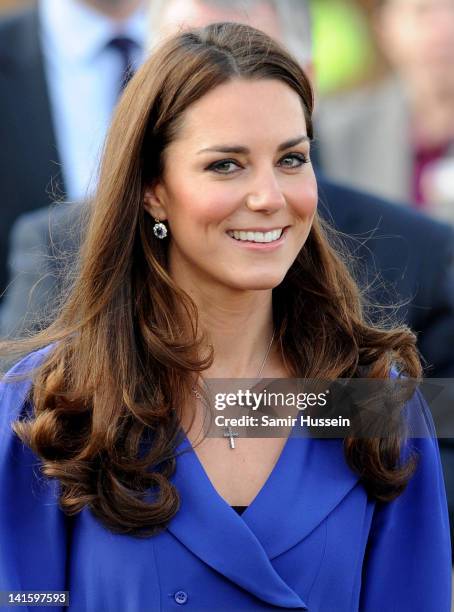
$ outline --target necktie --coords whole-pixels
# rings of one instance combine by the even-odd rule
[[[121,93],[133,75],[134,74],[133,61],[133,53],[137,46],[136,42],[126,37],[119,36],[111,39],[108,44],[107,47],[115,49],[119,54],[122,61],[122,71],[118,89],[120,95]]]

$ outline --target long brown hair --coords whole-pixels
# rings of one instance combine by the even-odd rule
[[[42,459],[44,475],[60,479],[61,505],[66,514],[75,514],[86,506],[112,531],[144,535],[160,531],[178,510],[179,496],[169,479],[175,467],[175,450],[178,440],[180,412],[195,374],[209,367],[213,355],[203,355],[195,304],[173,282],[167,271],[166,241],[157,241],[152,232],[153,221],[143,207],[144,189],[162,173],[164,149],[176,136],[186,109],[209,91],[232,78],[281,80],[298,93],[304,109],[309,137],[312,133],[313,94],[309,81],[297,62],[278,44],[259,31],[243,24],[220,23],[176,35],[160,46],[130,82],[119,105],[107,141],[101,167],[99,186],[93,205],[75,284],[56,322],[20,347],[29,349],[55,343],[35,375],[31,395],[34,408],[33,419],[15,423],[16,434]],[[411,378],[421,374],[413,335],[405,328],[387,330],[367,325],[360,291],[335,249],[330,245],[321,221],[316,216],[308,239],[282,283],[273,293],[274,324],[284,360],[298,378],[356,377],[362,367],[370,378],[388,378],[392,362],[398,364]],[[401,493],[410,475],[412,466],[399,466],[400,439],[387,440],[345,439],[346,461],[359,472],[370,494],[385,501]]]

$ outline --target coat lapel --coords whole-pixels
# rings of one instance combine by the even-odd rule
[[[273,567],[272,560],[306,537],[336,506],[355,485],[359,478],[346,467],[342,451],[342,442],[337,440],[317,440],[301,437],[291,437],[287,442],[273,471],[257,496],[240,518],[216,491],[187,439],[183,440],[178,449],[177,467],[172,479],[180,494],[180,509],[168,526],[168,530],[183,544],[206,563],[236,584],[267,603],[285,608],[308,609],[299,595],[287,585]]]
[[[320,440],[307,437],[293,436],[287,441],[280,462],[244,516],[244,520],[255,534],[271,560],[289,549],[308,536],[334,509],[358,482],[359,477],[348,468],[343,454],[342,441],[333,439]],[[270,529],[271,520],[279,525],[279,529]]]
[[[185,439],[178,449],[177,469],[172,479],[180,494],[180,509],[168,526],[168,530],[203,561],[236,584],[269,604],[288,608],[307,609],[303,601],[282,579],[274,569],[260,542],[242,518],[235,513],[214,489],[189,442]]]

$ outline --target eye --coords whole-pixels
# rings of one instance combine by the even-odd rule
[[[308,157],[302,153],[291,153],[280,159],[280,163],[283,167],[288,168],[296,168],[300,167],[304,164],[308,163],[309,161]]]
[[[235,161],[231,159],[226,159],[224,160],[220,160],[211,164],[207,168],[207,170],[211,170],[220,174],[232,174],[235,170],[239,168],[239,164]]]

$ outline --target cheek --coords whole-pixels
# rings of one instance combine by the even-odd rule
[[[298,216],[305,219],[314,215],[317,208],[318,198],[318,192],[316,180],[314,180],[307,183],[301,188],[296,191],[292,194],[293,209]]]
[[[215,224],[225,221],[236,211],[241,200],[235,190],[224,184],[219,184],[210,186],[202,185],[198,188],[183,188],[176,190],[172,193],[168,210],[169,223],[179,225],[184,222],[185,225],[190,224],[206,225]]]

